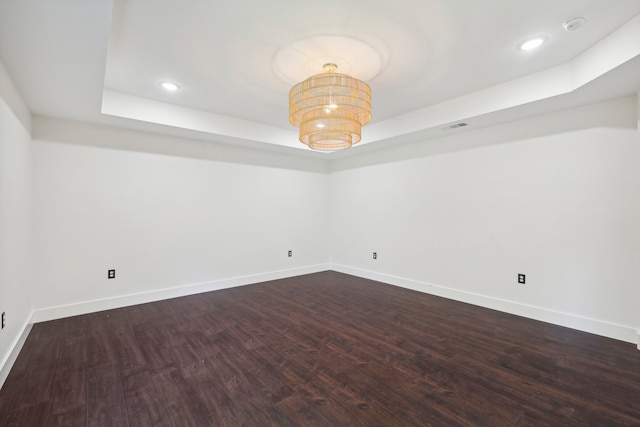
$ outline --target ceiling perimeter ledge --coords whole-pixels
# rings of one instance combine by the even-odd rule
[[[640,19],[639,15],[572,60],[551,68],[408,113],[367,126],[360,143],[351,149],[330,153],[315,153],[313,155],[333,157],[357,150],[372,143],[383,149],[396,141],[410,142],[443,136],[442,129],[459,122],[470,121],[475,117],[484,117],[544,100],[569,94],[640,56]],[[299,142],[297,132],[271,126],[171,104],[104,89],[101,113],[114,116],[167,126],[197,133],[209,140],[220,142],[242,140],[258,148],[261,143],[309,152],[309,148]]]

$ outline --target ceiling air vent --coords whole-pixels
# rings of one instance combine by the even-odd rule
[[[457,129],[463,127],[468,126],[468,124],[463,122],[461,122],[459,123],[453,124],[445,127],[442,129],[446,130],[453,129]]]

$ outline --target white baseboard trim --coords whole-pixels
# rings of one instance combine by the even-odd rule
[[[554,324],[627,342],[636,344],[640,351],[640,330],[631,327],[553,310],[468,292],[390,275],[336,264],[332,264],[331,269],[335,271],[377,281],[442,297],[508,313]]]
[[[268,281],[325,271],[330,269],[330,264],[317,265],[285,270],[264,273],[193,284],[135,294],[120,296],[98,300],[88,301],[72,304],[45,308],[34,310],[31,320],[32,323],[36,323],[68,317],[118,308],[207,292]]]
[[[1,389],[9,374],[31,330],[33,325],[29,318],[24,325],[21,334],[17,336],[12,344],[11,349],[4,359],[0,363],[0,389]]]

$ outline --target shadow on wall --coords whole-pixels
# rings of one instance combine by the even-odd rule
[[[278,147],[271,144],[261,143],[261,149],[257,150],[244,141],[230,138],[223,142],[215,142],[158,134],[145,131],[128,129],[36,116],[33,122],[33,140],[64,143],[117,150],[140,152],[204,160],[314,172],[323,173],[329,172],[326,160],[316,154],[286,147]]]

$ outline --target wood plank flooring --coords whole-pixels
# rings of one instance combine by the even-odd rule
[[[640,426],[640,352],[633,345],[334,272],[325,272],[36,324],[0,393],[0,426],[518,426]]]

